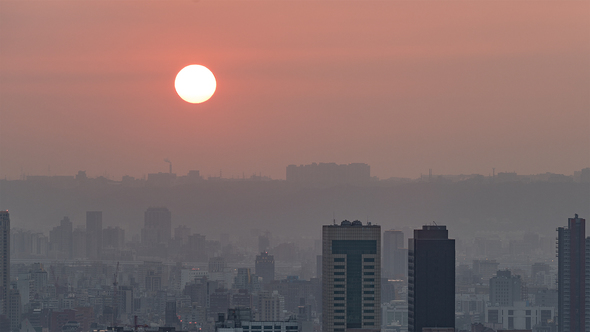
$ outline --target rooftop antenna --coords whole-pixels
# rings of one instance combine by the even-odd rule
[[[335,213],[333,210],[333,224],[336,225]]]
[[[166,159],[165,157],[164,162],[169,163],[169,173],[172,174],[172,165],[171,161],[167,158]]]
[[[433,223],[435,226],[438,226],[434,220]]]

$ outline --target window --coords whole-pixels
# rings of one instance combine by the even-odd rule
[[[373,319],[376,317],[372,316],[363,316],[363,319]]]
[[[367,294],[373,294],[376,292],[372,291],[365,291],[362,293]]]
[[[364,303],[363,306],[366,307],[374,307],[375,306],[374,303]]]
[[[334,301],[337,301],[342,300],[342,301],[346,298],[342,297],[334,297]]]
[[[363,272],[363,275],[367,276],[370,275],[374,276],[376,274],[373,272]]]
[[[373,297],[363,297],[363,300],[366,301],[373,301],[376,299]]]
[[[373,322],[364,322],[363,325],[368,326],[372,326],[376,324]]]
[[[345,316],[334,316],[334,319],[345,319]]]
[[[345,265],[336,265],[335,264],[334,269],[345,269]]]
[[[334,258],[334,262],[345,262],[345,258]]]
[[[345,278],[334,278],[334,282],[344,282],[345,280]]]
[[[273,329],[273,326],[264,326],[264,329]]]
[[[345,275],[345,273],[343,272],[334,272],[334,275]]]
[[[344,303],[334,303],[334,307],[344,307]]]
[[[368,285],[366,284],[362,286],[365,288],[375,288],[375,285],[372,284]]]
[[[346,329],[336,328],[335,327],[334,332],[344,332],[345,330]]]
[[[514,317],[508,317],[508,328],[510,329],[514,329]],[[513,310],[508,310],[511,311]]]
[[[342,309],[338,309],[334,310],[334,313],[342,313],[346,312]]]
[[[363,311],[365,313],[374,313],[374,310],[372,309],[368,309]]]
[[[346,292],[342,291],[334,291],[334,294],[343,294]]]
[[[508,315],[514,315],[514,310],[508,310]]]
[[[376,267],[373,265],[365,265],[364,268],[367,269],[373,269]]]
[[[373,258],[364,258],[364,262],[373,262],[376,260]]]
[[[367,282],[373,282],[376,280],[373,278],[365,278],[364,281]]]
[[[344,325],[344,322],[334,322],[335,327],[336,326],[340,326]]]
[[[526,315],[529,316],[531,315],[531,310],[526,310]]]
[[[333,286],[335,287],[333,288],[344,288],[344,285],[342,284],[338,284]]]

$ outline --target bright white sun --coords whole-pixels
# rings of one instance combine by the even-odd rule
[[[192,103],[201,103],[207,101],[214,93],[216,89],[216,79],[212,72],[204,66],[200,65],[189,65],[180,70],[175,79],[175,87],[176,91],[181,98],[187,102]]]

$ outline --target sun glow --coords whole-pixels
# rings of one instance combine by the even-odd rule
[[[201,103],[206,101],[212,97],[216,89],[216,79],[212,72],[204,66],[200,65],[189,65],[180,70],[175,79],[175,87],[176,91],[181,98],[187,102],[192,103]]]

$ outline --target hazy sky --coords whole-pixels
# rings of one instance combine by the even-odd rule
[[[175,172],[181,175],[194,168],[204,175],[247,176],[255,172],[284,179],[287,164],[368,162],[374,175],[384,178],[392,176],[416,177],[432,168],[435,174],[490,173],[492,168],[526,174],[550,172],[570,174],[590,164],[590,1],[215,1],[0,1],[0,177],[17,178],[22,173],[34,175],[72,175],[83,169],[90,175],[135,176],[169,170],[164,158],[171,159]],[[187,64],[202,64],[213,70],[219,89],[207,103],[194,105],[180,100],[174,89],[175,74]]]

